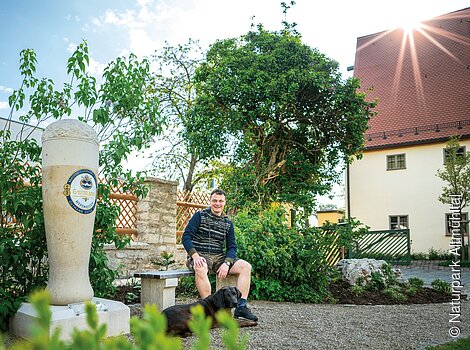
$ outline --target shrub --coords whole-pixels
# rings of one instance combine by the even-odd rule
[[[417,277],[412,277],[408,279],[408,284],[409,282],[410,286],[414,287],[418,289],[422,289],[424,284],[424,281],[421,279]]]
[[[335,225],[331,225],[326,228],[305,228],[297,229],[288,227],[284,210],[279,206],[274,205],[264,211],[258,212],[246,209],[238,213],[234,219],[237,241],[238,256],[251,263],[253,267],[251,296],[256,299],[276,301],[311,302],[321,302],[328,294],[328,276],[333,268],[329,266],[326,257],[328,251],[336,239],[337,244],[342,244],[353,236],[350,225],[340,229]],[[335,230],[340,237],[336,238]]]
[[[362,285],[356,284],[351,287],[351,292],[356,295],[360,295],[361,294],[365,292],[363,291],[367,290]]]
[[[387,285],[384,277],[380,272],[376,271],[375,271],[371,273],[371,279],[369,283],[366,287],[369,290],[375,291],[384,290]]]
[[[9,140],[10,135],[8,131],[0,130],[0,138],[3,142],[0,152],[0,289],[0,331],[6,330],[8,326],[8,320],[16,311],[24,300],[26,295],[38,287],[44,286],[47,280],[47,255],[41,195],[41,173],[39,168],[27,164],[27,162],[35,163],[39,161],[41,151],[35,140],[27,140],[20,142]],[[26,178],[29,182],[25,183]]]
[[[430,248],[428,255],[429,260],[451,260],[454,256],[447,251],[443,251],[434,249],[435,248]]]
[[[442,280],[438,279],[435,279],[431,284],[432,288],[438,291],[443,292],[449,294],[451,294],[452,290],[450,284]]]
[[[408,286],[405,290],[406,294],[412,296],[416,295],[417,291],[418,293],[418,288],[414,286]]]
[[[403,292],[403,290],[401,286],[397,285],[391,285],[384,289],[383,292],[384,294],[389,296],[393,299],[399,302],[402,302],[407,300],[408,299],[406,295]]]

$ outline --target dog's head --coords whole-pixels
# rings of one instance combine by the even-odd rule
[[[235,287],[230,286],[228,287],[224,287],[217,291],[214,295],[214,301],[218,308],[222,309],[223,308],[231,308],[236,307],[241,297],[241,292]]]

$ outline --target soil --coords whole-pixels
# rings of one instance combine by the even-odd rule
[[[352,292],[350,285],[347,282],[341,281],[330,285],[329,290],[335,299],[337,304],[369,305],[387,305],[410,304],[425,304],[449,302],[452,298],[449,294],[430,288],[424,287],[420,289],[413,295],[407,295],[407,299],[403,301],[397,301],[390,296],[382,292],[384,291],[369,291],[367,290],[358,295]]]
[[[452,299],[450,295],[431,288],[424,287],[416,292],[416,294],[407,296],[407,300],[402,301],[398,301],[380,291],[370,291],[366,290],[359,294],[354,294],[348,282],[341,281],[330,284],[329,290],[334,298],[333,300],[325,300],[325,303],[329,303],[355,305],[388,305],[411,304],[427,304],[448,302]],[[113,299],[129,305],[140,303],[140,291],[139,287],[127,285],[121,285],[118,289]]]

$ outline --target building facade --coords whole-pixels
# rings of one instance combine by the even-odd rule
[[[470,151],[470,7],[462,10],[437,17],[422,23],[420,27],[409,31],[395,29],[358,38],[353,75],[361,80],[361,88],[369,100],[377,100],[376,115],[371,118],[365,137],[365,148],[362,159],[356,160],[348,167],[346,177],[346,205],[347,215],[358,219],[374,230],[410,228],[412,252],[427,252],[432,248],[438,250],[447,250],[449,246],[448,222],[450,211],[450,206],[437,200],[445,184],[436,175],[438,170],[444,167],[446,143],[453,134],[460,136],[461,152]],[[465,207],[462,215],[467,221],[470,209]],[[462,229],[468,233],[468,223],[464,223]]]

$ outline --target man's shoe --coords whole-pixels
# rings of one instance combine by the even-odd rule
[[[240,306],[235,309],[234,316],[236,318],[247,319],[245,320],[255,321],[255,323],[258,319],[258,317],[252,313],[250,309],[246,306]]]

